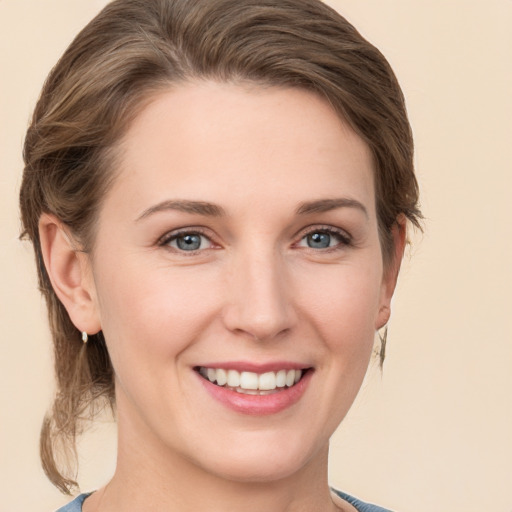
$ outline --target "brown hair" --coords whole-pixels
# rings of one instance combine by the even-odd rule
[[[57,457],[67,454],[73,462],[76,436],[82,431],[82,420],[95,416],[99,397],[114,407],[114,386],[113,371],[102,334],[94,335],[85,349],[80,335],[52,288],[42,258],[37,222],[44,211],[56,215],[69,230],[84,251],[90,251],[94,243],[94,226],[99,205],[114,176],[116,146],[134,118],[151,96],[172,84],[197,79],[211,79],[219,81],[249,81],[266,86],[290,86],[308,89],[324,97],[366,142],[372,151],[375,163],[376,203],[384,261],[391,259],[392,243],[391,230],[400,214],[417,226],[421,216],[417,205],[418,189],[413,170],[413,144],[402,93],[390,66],[380,52],[363,38],[343,17],[317,0],[116,0],[110,4],[79,33],[50,74],[43,89],[26,136],[24,151],[25,166],[20,196],[23,232],[34,243],[40,288],[46,299],[54,346],[57,392],[51,412],[44,419],[41,435],[41,456],[44,470],[52,482],[66,494],[76,484],[73,475]]]

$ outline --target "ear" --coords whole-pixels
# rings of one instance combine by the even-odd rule
[[[392,227],[393,249],[390,261],[385,265],[381,287],[381,292],[379,305],[379,309],[376,320],[375,329],[378,330],[388,323],[391,313],[391,300],[395,290],[399,272],[404,253],[406,240],[406,218],[402,215],[397,218],[395,225]]]
[[[39,221],[39,233],[44,263],[54,291],[66,309],[71,320],[78,330],[93,334],[101,330],[101,325],[94,284],[89,257],[86,253],[82,252],[67,229],[53,214],[43,214]]]

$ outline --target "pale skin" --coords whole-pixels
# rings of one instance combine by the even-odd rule
[[[163,510],[184,511],[305,512],[356,509],[330,492],[327,479],[328,441],[354,400],[369,364],[376,330],[386,324],[404,246],[405,224],[399,218],[394,232],[394,258],[384,267],[378,232],[371,154],[366,144],[339,118],[325,100],[303,90],[204,82],[177,86],[157,95],[137,117],[122,142],[116,177],[102,204],[92,253],[81,252],[55,216],[42,215],[40,229],[44,258],[53,286],[77,328],[90,334],[103,330],[115,372],[119,438],[117,469],[110,483],[84,501],[84,512]],[[224,406],[204,391],[197,368],[222,361],[249,361],[257,364],[284,360],[313,369],[306,391],[296,403],[272,415],[244,414]]]

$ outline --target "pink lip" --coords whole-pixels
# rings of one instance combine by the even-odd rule
[[[265,395],[251,395],[239,393],[228,388],[221,387],[214,384],[197,373],[197,377],[208,393],[215,399],[227,407],[237,412],[249,415],[266,415],[275,414],[284,410],[298,402],[303,395],[312,377],[313,371],[307,371],[300,381],[293,386],[271,394]],[[230,362],[227,368],[231,369],[235,369]],[[245,371],[255,371],[253,370],[248,370],[248,366],[244,365]],[[219,366],[217,368],[226,368],[226,366]],[[285,369],[281,365],[279,369]],[[262,371],[258,369],[258,374]]]
[[[276,372],[283,369],[287,370],[294,369],[302,370],[310,367],[309,366],[287,361],[277,361],[265,363],[258,363],[242,361],[231,361],[227,362],[207,363],[203,365],[198,365],[206,368],[221,369],[229,370],[230,369],[236,370],[240,372],[245,371],[254,372],[259,374],[272,371]]]

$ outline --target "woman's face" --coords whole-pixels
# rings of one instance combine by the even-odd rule
[[[120,148],[119,173],[101,208],[92,260],[93,297],[115,371],[121,447],[146,457],[185,462],[207,472],[231,479],[259,481],[285,477],[325,458],[329,437],[346,414],[360,386],[371,355],[375,330],[386,321],[395,276],[385,277],[377,225],[371,155],[367,146],[319,97],[303,90],[201,82],[179,86],[161,94],[135,119]]]

